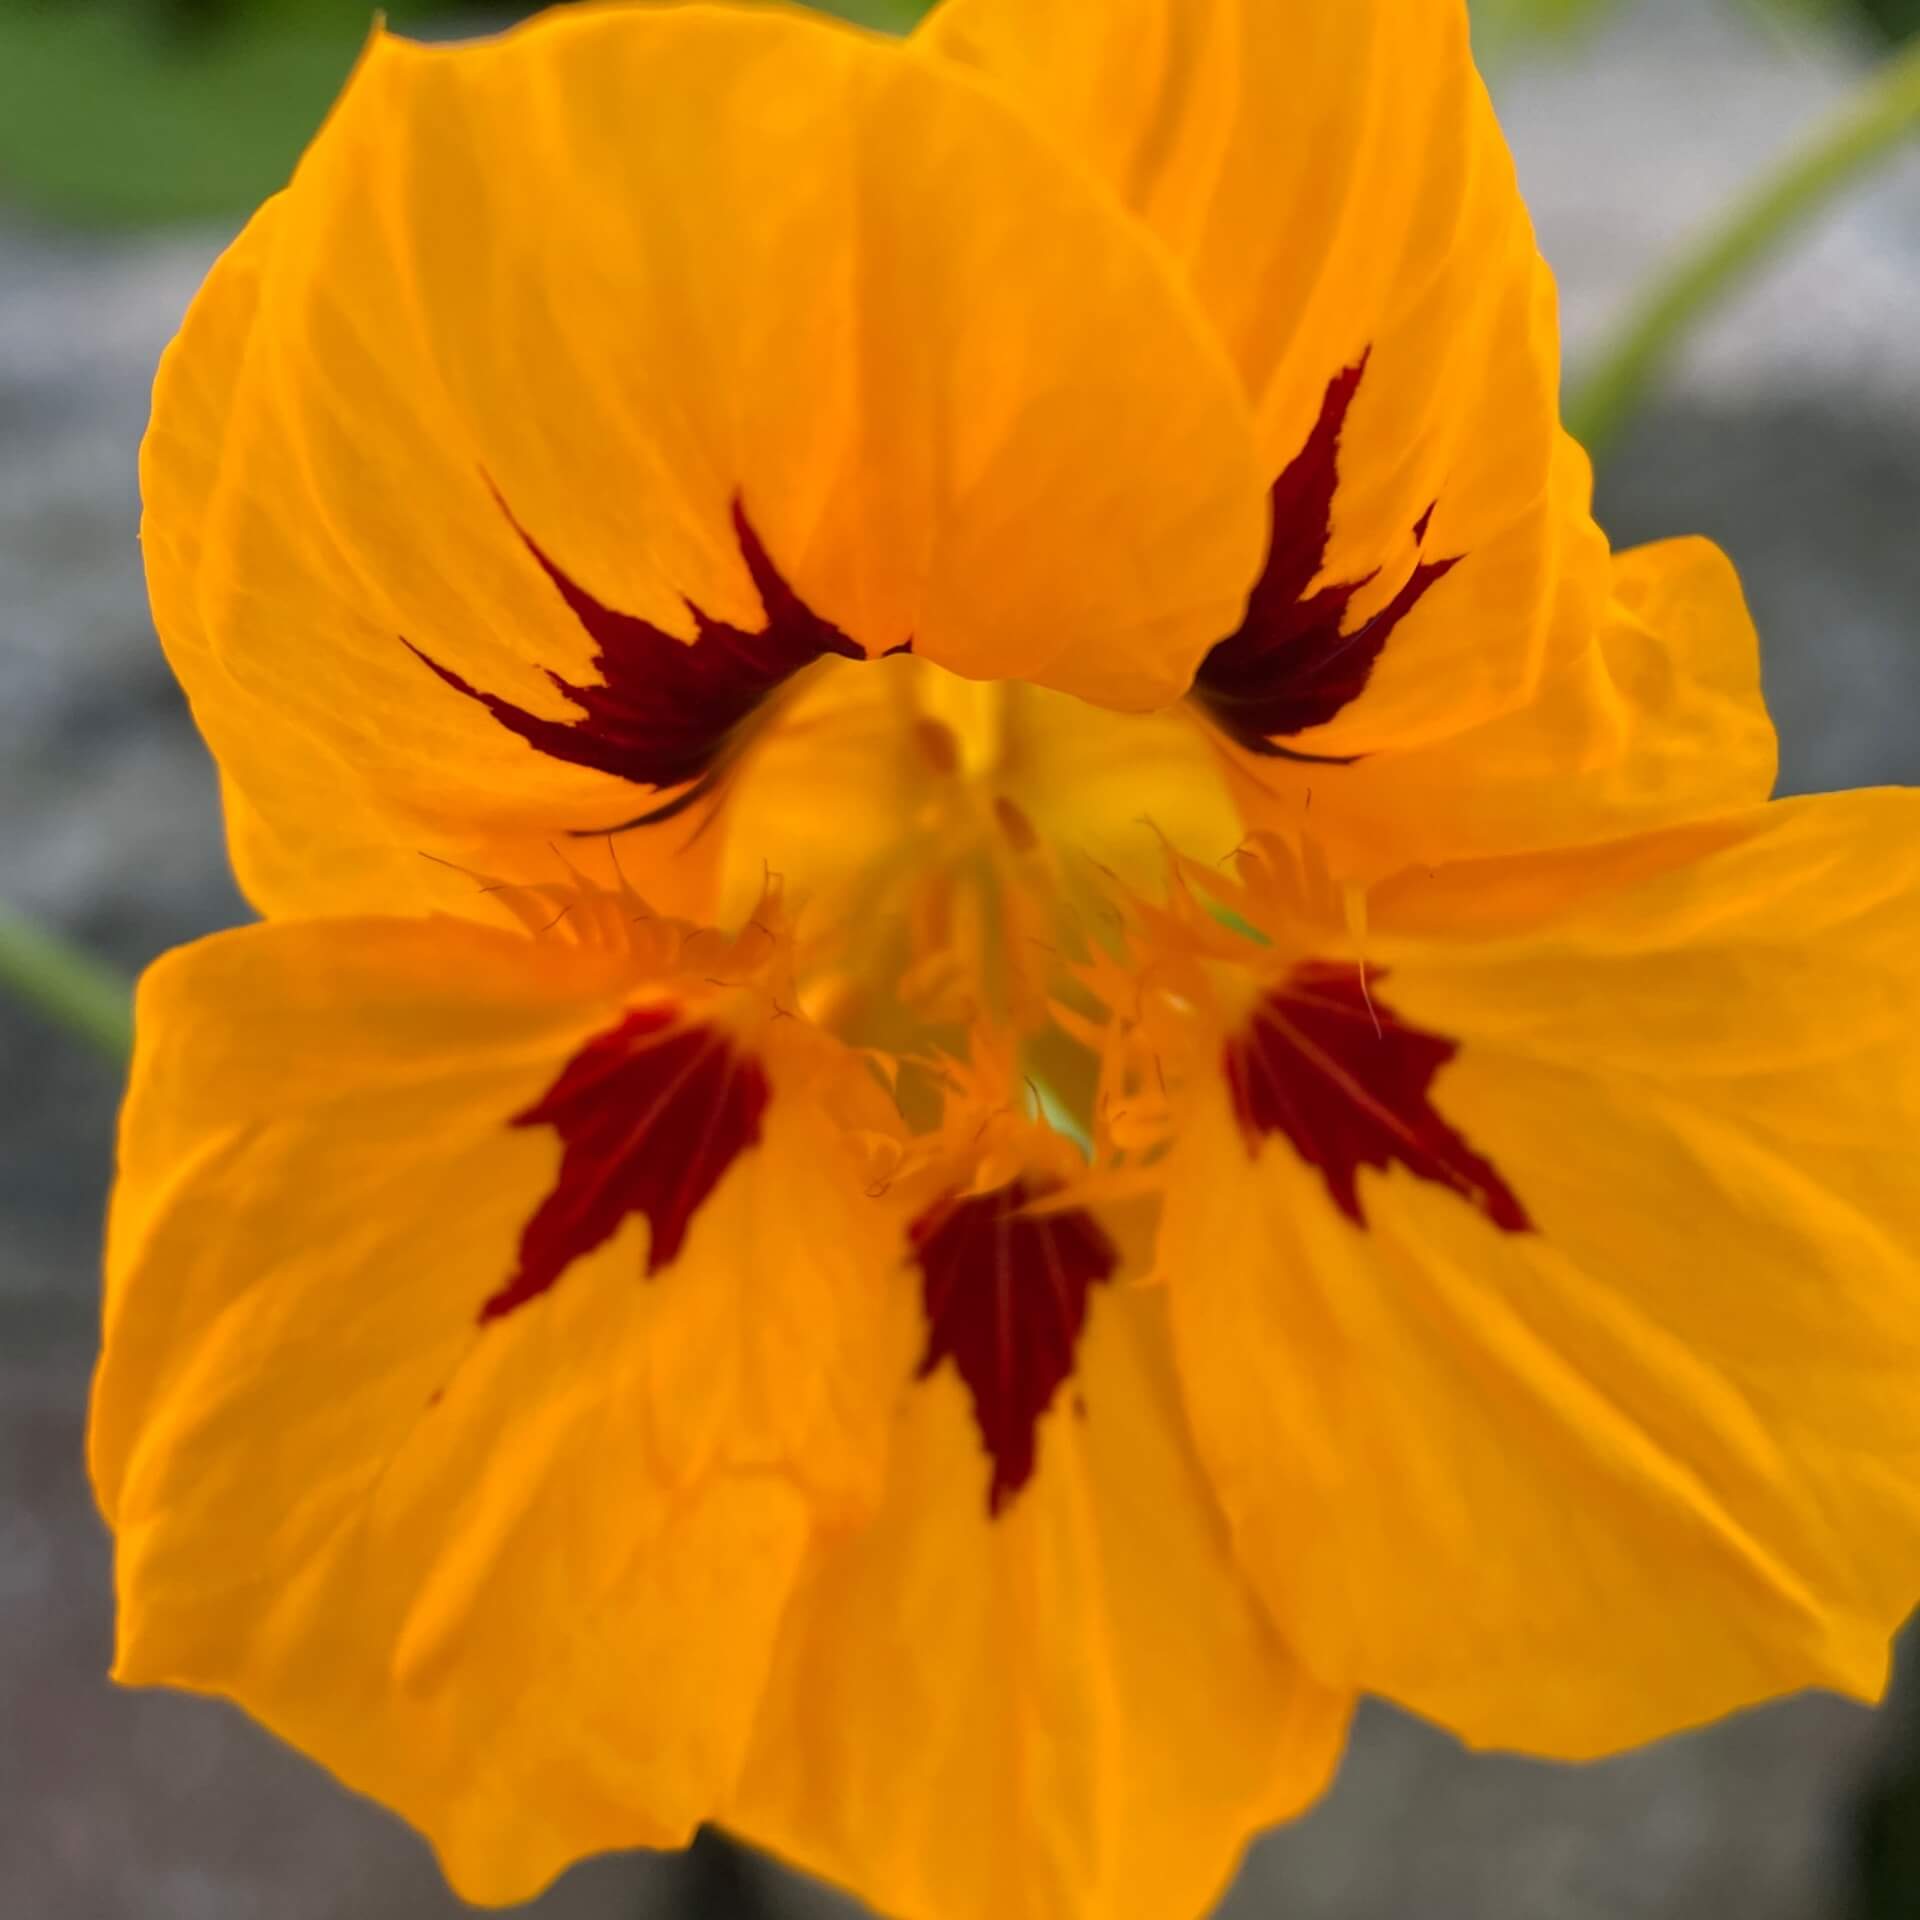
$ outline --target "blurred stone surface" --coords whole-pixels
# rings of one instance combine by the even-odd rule
[[[95,1318],[95,1259],[117,1089],[113,1073],[3,999],[0,1006],[0,1347],[0,1914],[55,1920],[423,1920],[458,1911],[417,1840],[220,1704],[109,1688],[110,1560],[84,1484],[80,1427]],[[125,964],[244,915],[221,854],[214,782],[147,626],[135,538],[134,452],[154,359],[219,240],[204,233],[110,242],[0,225],[0,897],[52,919]],[[1920,775],[1920,161],[1897,168],[1711,326],[1604,477],[1601,510],[1619,539],[1704,530],[1741,564],[1768,643],[1767,674],[1797,788]],[[1364,1714],[1340,1786],[1313,1817],[1257,1846],[1226,1911],[1299,1920],[1840,1920],[1858,1795],[1891,1723],[1834,1702],[1803,1699],[1601,1767],[1573,1771],[1478,1756],[1381,1709]],[[1830,106],[1853,70],[1844,49],[1759,32],[1708,0],[1656,0],[1556,63],[1505,75],[1500,92],[1545,244],[1561,271],[1575,348],[1596,338],[1651,265]],[[580,1868],[538,1907],[551,1920],[847,1914],[844,1903],[718,1846],[682,1863],[621,1859]]]
[[[1768,695],[1781,725],[1784,791],[1920,780],[1920,543],[1913,534],[1920,495],[1920,144],[1911,145],[1798,239],[1688,341],[1668,385],[1615,451],[1598,487],[1599,513],[1619,545],[1692,531],[1715,538],[1738,563],[1763,634]],[[1863,48],[1759,18],[1738,0],[1648,0],[1621,8],[1606,28],[1501,78],[1495,90],[1544,250],[1559,273],[1569,366],[1575,374],[1655,272],[1833,113],[1863,72]]]

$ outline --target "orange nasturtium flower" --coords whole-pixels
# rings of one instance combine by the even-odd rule
[[[91,1461],[118,1543],[119,1677],[222,1692],[427,1833],[462,1893],[509,1902],[592,1849],[678,1844],[713,1819],[910,1917],[1195,1916],[1251,1833],[1323,1789],[1357,1694],[1384,1694],[1475,1743],[1586,1757],[1809,1684],[1872,1697],[1920,1578],[1919,801],[1893,792],[1777,804],[1752,631],[1727,564],[1693,541],[1611,557],[1557,413],[1554,302],[1452,0],[951,0],[904,44],[771,9],[579,7],[485,45],[428,49],[379,36],[295,177],[218,264],[164,363],[143,462],[146,554],[159,629],[222,770],[235,866],[266,921],[164,958],[143,983],[115,1206]]]

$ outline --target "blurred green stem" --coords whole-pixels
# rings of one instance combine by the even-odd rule
[[[118,973],[53,933],[0,904],[0,985],[88,1042],[108,1058],[123,1065],[130,1056],[133,1036],[130,984]]]
[[[1919,38],[1875,70],[1840,114],[1707,234],[1701,243],[1649,289],[1570,397],[1565,411],[1572,432],[1598,460],[1630,419],[1693,324],[1847,186],[1906,139],[1920,134],[1920,42]]]

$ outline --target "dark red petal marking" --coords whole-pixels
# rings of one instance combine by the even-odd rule
[[[592,664],[602,683],[581,685],[545,668],[555,687],[585,710],[579,718],[557,720],[541,717],[476,687],[416,647],[412,650],[449,686],[484,705],[498,721],[544,754],[659,790],[677,787],[712,774],[741,723],[787,678],[825,656],[864,659],[863,649],[807,607],[779,573],[736,498],[731,517],[740,552],[761,600],[766,625],[755,633],[709,618],[694,602],[686,601],[696,634],[688,643],[647,621],[609,608],[571,578],[519,525],[502,501],[508,520],[597,648]]]
[[[1025,1210],[1042,1192],[1018,1181],[983,1195],[946,1197],[921,1216],[909,1230],[913,1254],[921,1270],[930,1337],[918,1377],[925,1378],[945,1359],[951,1359],[970,1393],[977,1426],[991,1462],[988,1502],[989,1515],[997,1515],[1034,1472],[1038,1421],[1073,1370],[1091,1286],[1109,1280],[1119,1262],[1116,1249],[1090,1213],[1076,1209],[1036,1215]]]
[[[1308,961],[1259,1002],[1246,1029],[1226,1044],[1224,1066],[1235,1109],[1250,1152],[1269,1134],[1283,1134],[1305,1162],[1318,1170],[1334,1203],[1358,1226],[1367,1226],[1357,1182],[1358,1169],[1403,1165],[1420,1178],[1451,1188],[1507,1233],[1531,1232],[1533,1222],[1493,1164],[1478,1154],[1431,1105],[1431,1082],[1459,1050],[1456,1042],[1406,1025],[1372,991],[1384,974],[1350,965]]]
[[[1277,479],[1271,493],[1272,531],[1267,565],[1251,596],[1240,630],[1211,649],[1196,678],[1194,696],[1227,734],[1254,753],[1293,758],[1276,742],[1329,722],[1364,691],[1376,662],[1398,626],[1459,560],[1420,561],[1394,599],[1351,632],[1342,631],[1352,600],[1374,576],[1308,590],[1324,568],[1331,533],[1341,435],[1367,366],[1366,356],[1333,378],[1306,446]],[[1415,541],[1424,541],[1432,507],[1415,527]]]
[[[502,1317],[548,1291],[572,1263],[606,1242],[629,1215],[645,1216],[651,1230],[647,1274],[657,1273],[677,1258],[693,1217],[738,1155],[758,1143],[769,1090],[762,1068],[713,1026],[686,1022],[675,1007],[657,1006],[634,1011],[583,1047],[537,1104],[514,1117],[512,1126],[552,1126],[565,1143],[557,1183],[523,1229],[516,1272],[480,1309],[482,1324]]]

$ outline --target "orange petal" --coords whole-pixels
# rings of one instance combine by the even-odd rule
[[[1382,1692],[1479,1743],[1579,1758],[1630,1745],[1803,1686],[1877,1695],[1891,1636],[1920,1594],[1920,1220],[1912,1169],[1920,1096],[1910,1037],[1920,961],[1920,798],[1875,793],[1789,804],[1586,853],[1437,869],[1376,893],[1363,943],[1369,989],[1353,987],[1354,944],[1323,928],[1348,989],[1321,995],[1293,1059],[1269,1057],[1271,1127],[1209,1074],[1168,1163],[1163,1264],[1188,1409],[1243,1557],[1283,1633],[1326,1683]]]
[[[120,1678],[221,1692],[427,1832],[463,1893],[492,1902],[526,1897],[575,1857],[609,1846],[682,1844],[730,1790],[757,1709],[773,1632],[819,1516],[849,1520],[878,1501],[892,1410],[913,1362],[912,1294],[895,1271],[896,1232],[785,1054],[747,1056],[716,996],[693,1024],[656,1018],[701,991],[699,978],[636,980],[631,954],[451,922],[356,921],[245,929],[168,957],[146,978],[111,1227],[105,1345],[92,1414],[91,1466],[117,1541]],[[745,1115],[730,1094],[759,1076],[759,1103]],[[665,1169],[684,1192],[679,1205],[645,1175]],[[596,1085],[612,1105],[588,1125]]]
[[[920,45],[982,72],[1091,167],[1169,248],[1238,365],[1258,419],[1274,510],[1268,560],[1246,614],[1203,662],[1194,695],[1233,764],[1249,821],[1293,832],[1305,814],[1337,867],[1362,880],[1399,866],[1610,837],[1765,797],[1774,762],[1751,628],[1727,564],[1697,541],[1608,560],[1591,512],[1589,464],[1557,425],[1558,343],[1552,283],[1534,245],[1507,153],[1469,56],[1465,7],[1362,0],[1336,7],[1271,7],[1252,0],[1122,0],[1096,8],[1056,0],[947,0],[922,31]]]
[[[1261,481],[1242,394],[1216,343],[1146,235],[1010,111],[965,78],[870,36],[769,10],[566,9],[490,44],[423,49],[380,35],[292,182],[215,270],[162,368],[143,464],[146,546],[157,622],[233,793],[241,879],[270,912],[406,905],[431,897],[415,848],[519,875],[545,835],[626,821],[652,804],[654,776],[564,749],[682,700],[660,660],[670,640],[727,650],[829,632],[870,655],[902,646],[969,676],[1017,676],[1134,708],[1177,698],[1207,644],[1236,618],[1264,536]],[[686,836],[666,825],[628,863],[650,894]]]
[[[1260,0],[946,0],[917,44],[979,70],[1091,168],[1171,251],[1238,369],[1253,409],[1273,495],[1272,578],[1285,603],[1314,602],[1297,633],[1269,606],[1201,669],[1199,693],[1232,693],[1240,711],[1316,755],[1372,753],[1443,737],[1520,704],[1556,660],[1582,648],[1605,595],[1605,549],[1559,441],[1556,300],[1518,193],[1511,162],[1471,59],[1465,6],[1362,0],[1336,6],[1272,6]],[[1271,684],[1255,699],[1247,686],[1250,652]],[[1301,680],[1339,697],[1283,698]]]
[[[914,1388],[895,1443],[888,1501],[876,1523],[815,1553],[777,1652],[768,1704],[729,1824],[906,1920],[1185,1920],[1217,1898],[1248,1835],[1316,1798],[1337,1762],[1347,1720],[1344,1700],[1310,1682],[1272,1637],[1229,1561],[1223,1529],[1190,1450],[1172,1377],[1162,1296],[1123,1283],[1091,1289],[1072,1380],[1039,1422],[1037,1471],[993,1513],[976,1413],[958,1369],[940,1364]]]

